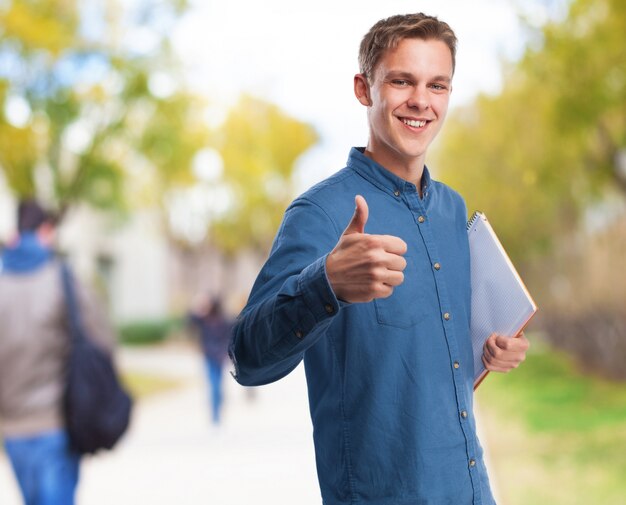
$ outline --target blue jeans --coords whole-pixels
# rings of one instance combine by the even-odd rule
[[[207,358],[205,361],[208,385],[210,390],[210,398],[212,413],[212,420],[216,425],[220,422],[221,407],[223,402],[222,379],[222,370],[223,366],[221,362]]]
[[[10,437],[4,440],[5,449],[10,460],[26,505],[74,505],[75,491],[78,483],[80,456],[70,451],[67,433],[63,430],[57,430],[29,436],[21,437]]]

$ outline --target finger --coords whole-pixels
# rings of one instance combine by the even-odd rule
[[[483,352],[485,358],[492,364],[497,362],[501,364],[509,362],[514,362],[518,361],[516,353],[508,351],[505,347],[498,345],[498,339],[509,339],[498,334],[492,334],[485,343]]]
[[[523,337],[506,337],[501,335],[497,335],[495,339],[495,345],[499,348],[505,351],[514,352],[524,352],[529,348],[529,342]]]
[[[491,334],[487,339],[484,344],[483,349],[485,355],[493,356],[494,358],[497,351],[497,347],[495,343],[495,338],[498,336],[495,334]]]
[[[515,368],[524,361],[524,354],[517,354],[514,356],[509,356],[495,357],[487,353],[483,353],[483,361],[488,362],[491,367]]]
[[[489,363],[490,367],[516,368],[525,358],[525,351],[514,351],[502,349],[494,344],[495,338],[491,338],[486,342],[483,353],[483,361]]]
[[[506,373],[517,367],[516,365],[512,366],[503,365],[491,362],[486,359],[484,355],[482,357],[482,361],[486,369],[493,372],[497,372]]]
[[[378,237],[380,237],[381,245],[385,251],[391,253],[399,255],[404,255],[407,251],[407,245],[405,241],[398,237],[390,235],[382,235]]]
[[[387,284],[380,284],[375,291],[372,299],[381,298],[386,298],[392,295],[394,287]]]
[[[387,269],[396,271],[401,272],[405,269],[407,265],[407,261],[404,257],[396,254],[387,254],[385,260],[385,265]]]
[[[522,330],[515,338],[518,343],[519,341],[523,347],[524,345],[524,350],[526,350],[527,351],[530,347],[530,342],[525,336],[524,332]]]
[[[386,278],[384,282],[386,285],[394,287],[400,285],[404,280],[404,274],[401,272],[389,270],[387,272]]]
[[[369,212],[367,203],[364,197],[358,194],[355,198],[355,204],[356,206],[355,211],[350,222],[344,231],[344,235],[356,233],[364,233],[365,225],[368,219]]]

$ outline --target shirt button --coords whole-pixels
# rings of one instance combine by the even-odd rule
[[[332,314],[334,311],[334,306],[328,303],[329,304],[325,304],[324,309],[325,307],[325,311],[329,314]]]
[[[444,320],[449,321],[451,317],[450,313],[447,312],[443,314],[443,316]]]
[[[295,332],[295,336],[300,339],[302,339],[304,335],[304,333],[300,330],[296,330]]]
[[[433,266],[435,270],[440,270],[441,266],[440,263],[436,262],[435,262]]]
[[[470,459],[469,461],[469,465],[470,467],[474,467],[476,463],[477,462],[473,459]]]
[[[418,220],[419,223],[424,223],[425,221],[425,217],[420,215],[417,220]]]
[[[463,410],[462,412],[461,410],[461,417],[463,418],[467,418],[468,414],[467,415],[467,411]]]
[[[456,369],[458,369],[460,366],[459,362],[457,361],[456,360],[453,364],[453,367]]]
[[[394,195],[397,197],[399,197],[401,193],[400,192],[397,188],[395,191],[394,189]]]

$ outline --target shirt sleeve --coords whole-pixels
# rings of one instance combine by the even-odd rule
[[[326,257],[335,245],[340,235],[335,223],[319,205],[300,198],[292,204],[286,213],[269,256],[254,285],[248,303],[235,323],[229,352],[235,368],[234,378],[242,385],[261,385],[276,381],[291,372],[301,361],[305,351],[323,337],[327,329],[340,310],[341,304],[333,292],[326,275]]]

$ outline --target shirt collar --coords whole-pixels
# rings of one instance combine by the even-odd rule
[[[5,249],[1,257],[1,265],[3,271],[17,274],[24,274],[29,273],[37,269],[49,261],[53,258],[53,253],[51,249],[43,244],[34,232],[23,232],[19,237],[19,241],[11,247]]]
[[[361,147],[353,147],[350,152],[347,163],[347,166],[351,168],[364,178],[382,190],[394,196],[399,196],[399,192],[415,192],[416,188],[414,184],[403,179],[394,174],[375,161],[364,154],[365,148]],[[424,166],[421,182],[422,195],[427,195],[431,180],[428,168]]]

